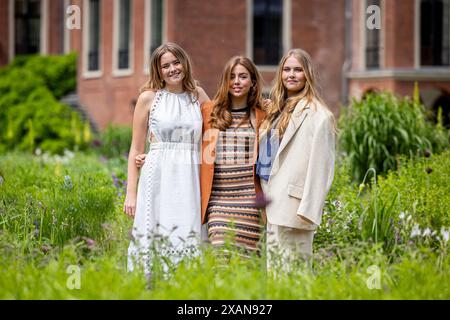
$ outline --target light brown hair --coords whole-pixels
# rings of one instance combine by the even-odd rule
[[[183,84],[183,90],[184,90],[198,98],[198,94],[196,88],[196,82],[192,75],[192,64],[189,55],[185,51],[185,50],[178,45],[174,43],[169,42],[160,46],[154,50],[152,54],[150,59],[149,70],[149,79],[140,90],[142,92],[148,90],[153,90],[155,91],[164,88],[165,86],[164,80],[162,79],[160,62],[162,55],[168,52],[172,53],[175,57],[179,60],[183,67],[184,77],[182,84]]]
[[[261,126],[262,129],[266,132],[272,129],[278,129],[279,138],[281,139],[289,123],[292,114],[298,102],[302,99],[307,99],[307,103],[311,103],[315,99],[322,103],[325,107],[326,105],[318,92],[317,77],[316,72],[313,66],[311,57],[306,51],[297,48],[289,50],[282,58],[278,66],[275,78],[275,83],[270,93],[271,102],[267,110],[267,115],[265,120]],[[300,90],[298,94],[288,98],[287,91],[284,86],[282,76],[284,64],[289,57],[293,57],[297,59],[303,70],[306,79],[304,87]],[[279,116],[280,118],[277,128],[273,128],[273,123]]]

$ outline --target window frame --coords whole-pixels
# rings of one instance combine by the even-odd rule
[[[152,38],[151,14],[152,16],[152,0],[145,0],[144,11],[145,9],[144,18],[144,44],[143,48],[144,52],[143,57],[144,61],[143,62],[143,72],[145,75],[149,75],[149,62],[151,53],[150,48],[152,41],[151,36]],[[162,2],[162,18],[161,16],[162,24],[161,28],[162,30],[162,43],[166,42],[166,30],[167,30],[166,26],[167,18],[166,20],[167,14],[167,3],[165,0],[161,0]]]
[[[134,1],[130,0],[130,19],[128,47],[129,49],[128,64],[128,68],[119,68],[119,64],[120,30],[120,0],[114,0],[113,7],[113,55],[112,59],[113,63],[113,76],[116,77],[129,76],[133,74],[134,64],[134,45],[133,36],[134,34],[133,29],[134,25],[133,12],[133,7]]]
[[[103,14],[102,9],[103,1],[99,0],[99,37],[98,62],[99,66],[98,70],[89,70],[88,66],[89,62],[89,57],[88,59],[89,51],[89,37],[91,33],[89,29],[90,18],[90,0],[83,0],[83,10],[82,43],[83,65],[83,78],[97,78],[103,76],[103,70],[102,65],[103,61],[102,52],[103,54],[102,37],[102,18]]]
[[[414,23],[415,31],[415,42],[414,49],[415,47],[414,60],[414,67],[417,69],[425,68],[428,69],[450,69],[450,63],[447,65],[430,65],[422,64],[421,47],[421,16],[422,18],[421,9],[421,4],[422,0],[415,0],[415,14],[414,12],[415,20],[415,25]],[[448,9],[449,19],[450,21],[450,0],[449,2]],[[449,34],[449,45],[450,47],[450,31]],[[449,51],[449,59],[450,62],[450,48]]]
[[[292,0],[282,0],[282,55],[290,49],[292,45],[292,4]],[[253,8],[254,0],[247,0],[247,41],[246,46],[247,56],[254,60],[253,35],[254,35],[253,24]],[[257,65],[258,69],[263,72],[272,72],[277,71],[278,63],[274,65]],[[278,58],[281,59],[281,56]]]

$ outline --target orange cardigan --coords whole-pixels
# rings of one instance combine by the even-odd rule
[[[206,102],[201,105],[203,121],[202,159],[200,169],[201,201],[201,220],[203,225],[206,221],[206,212],[211,194],[214,174],[214,166],[216,151],[215,151],[219,133],[219,130],[211,127],[210,121],[213,108],[213,102]],[[266,115],[264,111],[259,109],[253,108],[256,120],[256,136],[254,148],[253,169],[253,176],[256,193],[262,193],[259,178],[256,174],[256,162],[259,149],[259,128]],[[265,224],[266,218],[264,212],[262,218]]]

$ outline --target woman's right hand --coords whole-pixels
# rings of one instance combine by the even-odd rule
[[[137,167],[140,168],[144,165],[146,156],[146,154],[140,154],[135,157],[135,162]]]
[[[131,195],[127,193],[124,204],[124,211],[128,216],[132,218],[135,216],[136,206],[136,195]]]

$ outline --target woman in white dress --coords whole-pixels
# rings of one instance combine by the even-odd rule
[[[134,218],[131,242],[128,251],[128,271],[134,270],[137,263],[142,263],[146,276],[150,274],[152,257],[155,253],[166,256],[175,261],[198,246],[201,232],[199,167],[200,159],[202,124],[200,105],[209,99],[205,92],[195,84],[191,71],[191,65],[189,57],[181,47],[173,43],[168,43],[159,47],[153,52],[150,63],[150,78],[142,90],[134,110],[132,140],[128,161],[128,180],[124,211],[129,216]],[[148,150],[146,161],[139,174],[134,158]]]

